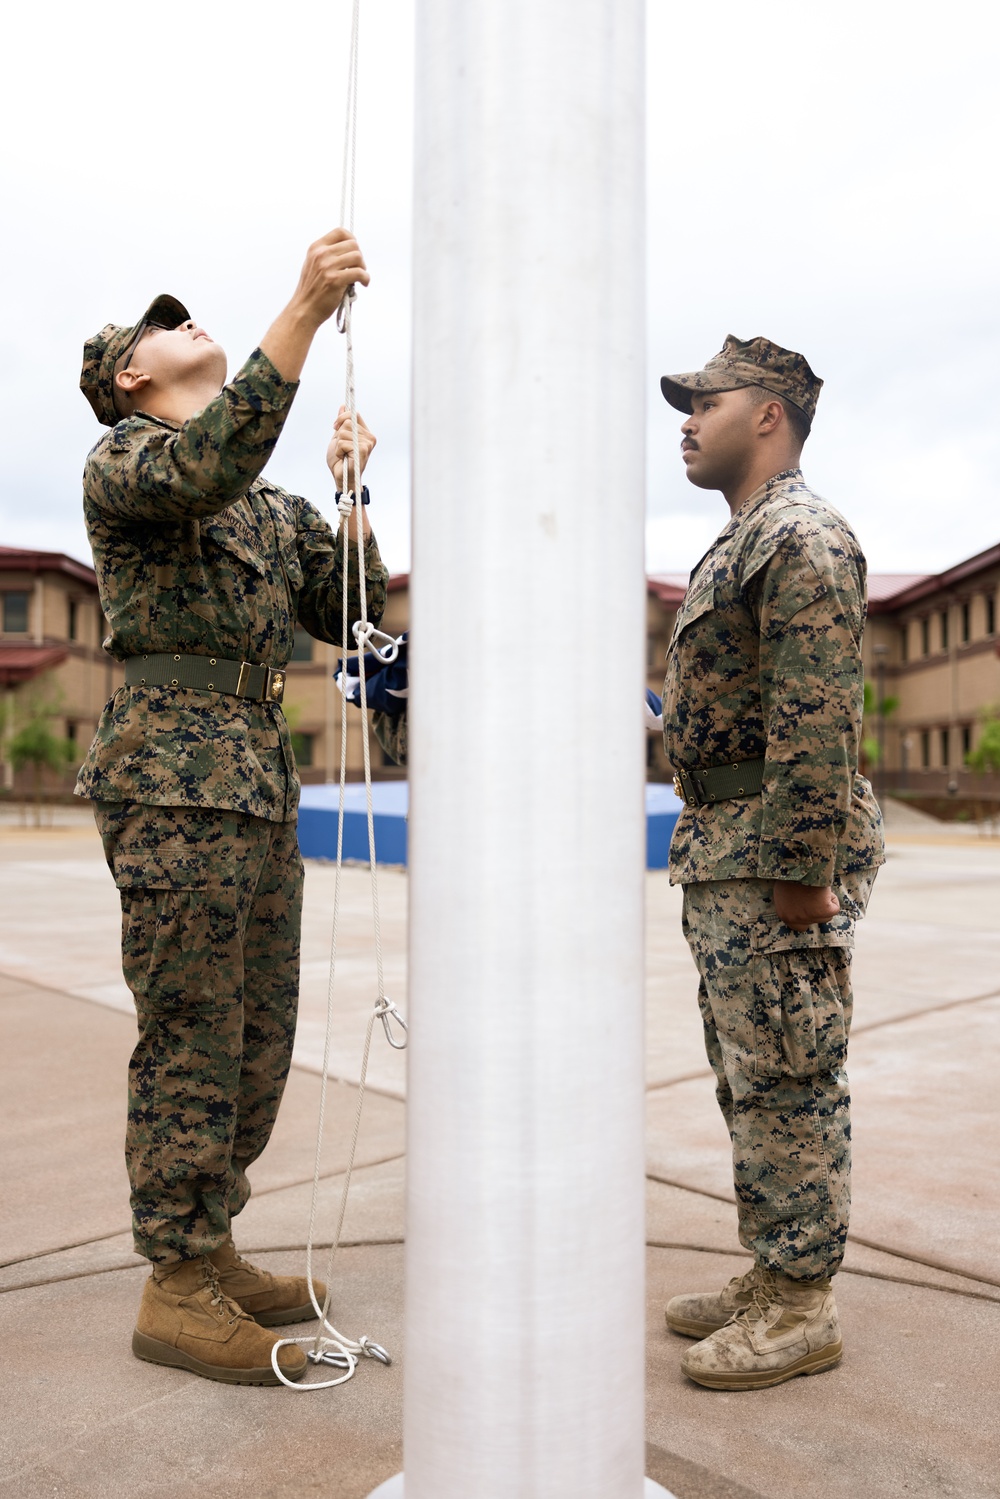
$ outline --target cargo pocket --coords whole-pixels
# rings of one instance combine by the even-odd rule
[[[754,998],[755,1074],[770,1077],[804,1077],[840,1069],[845,1063],[849,1025],[850,967],[853,945],[853,920],[842,914],[830,922],[798,933],[780,923],[760,921],[751,932],[751,957]]]
[[[121,895],[123,919],[122,944],[124,978],[136,1000],[139,1015],[189,1012],[213,1006],[216,1000],[216,913],[209,892],[208,859],[183,847],[132,845],[120,848],[114,855],[114,875]]]

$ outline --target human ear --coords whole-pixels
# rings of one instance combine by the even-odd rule
[[[118,372],[115,377],[115,384],[119,390],[132,397],[150,381],[149,373],[127,369]]]
[[[785,414],[779,400],[772,400],[760,405],[758,418],[759,430],[763,436],[777,430]]]

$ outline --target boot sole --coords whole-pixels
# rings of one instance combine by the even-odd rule
[[[317,1315],[311,1303],[292,1308],[257,1312],[251,1311],[240,1303],[241,1307],[259,1325],[266,1327],[283,1326],[310,1320],[317,1320]]]
[[[665,1322],[669,1330],[684,1336],[701,1340],[727,1324],[723,1321],[715,1322],[675,1319],[665,1313]]]
[[[208,1364],[172,1346],[144,1335],[136,1329],[132,1338],[132,1353],[140,1359],[159,1365],[181,1369],[211,1380],[234,1384],[260,1386],[277,1386],[281,1383],[270,1364],[263,1368],[237,1369]],[[308,1366],[296,1372],[283,1370],[286,1378],[295,1381],[301,1379]]]
[[[682,1359],[681,1368],[687,1377],[705,1388],[733,1391],[768,1388],[798,1376],[816,1374],[832,1367],[841,1360],[843,1349],[842,1340],[806,1355],[795,1363],[780,1370],[752,1371],[696,1371],[688,1368]]]

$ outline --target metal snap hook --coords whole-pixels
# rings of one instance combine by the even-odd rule
[[[306,1357],[315,1364],[326,1364],[336,1368],[346,1370],[351,1368],[351,1360],[345,1355],[328,1350],[317,1351],[313,1350],[306,1350]]]
[[[362,1336],[358,1341],[358,1345],[365,1356],[379,1361],[386,1366],[390,1366],[392,1362],[390,1355],[382,1346]]]
[[[380,1019],[388,1042],[393,1049],[400,1050],[406,1049],[408,1041],[408,1025],[396,1007],[388,998],[383,996],[376,1001],[375,1012]],[[390,1015],[394,1017],[406,1035],[399,1042],[394,1038],[391,1025]]]
[[[377,629],[369,622],[356,621],[351,628],[359,651],[371,648],[388,665],[398,658],[399,642],[395,638]]]

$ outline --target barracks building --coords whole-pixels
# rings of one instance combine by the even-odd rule
[[[890,712],[873,712],[866,724],[866,738],[879,745],[876,764],[866,766],[883,795],[895,791],[927,799],[1000,797],[1000,776],[976,776],[965,766],[987,713],[1000,714],[1000,543],[937,575],[872,574],[869,579],[869,617],[863,652],[874,705],[889,705]],[[0,547],[0,690],[4,712],[0,725],[0,785],[9,792],[27,784],[24,771],[16,780],[5,754],[6,743],[30,712],[46,711],[54,732],[78,744],[82,761],[103,705],[123,678],[122,668],[100,650],[105,630],[94,571],[64,554]],[[298,631],[284,698],[304,782],[323,782],[338,775],[341,700],[331,676],[340,651]],[[661,690],[665,655],[688,575],[658,573],[647,578],[647,683],[655,692]],[[382,629],[397,636],[409,623],[409,574],[392,576]],[[350,708],[348,762],[352,780],[362,774],[360,715]],[[658,741],[651,735],[647,749],[650,778],[667,780],[671,774]],[[387,762],[373,738],[373,758],[381,777],[404,774]]]

